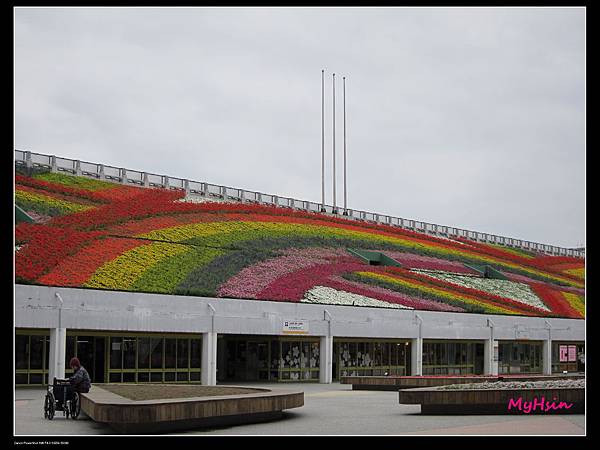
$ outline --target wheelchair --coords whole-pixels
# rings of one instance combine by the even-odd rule
[[[53,378],[53,385],[48,385],[47,392],[44,402],[44,418],[51,420],[54,418],[56,411],[62,411],[64,416],[67,418],[75,419],[79,416],[81,407],[79,393],[75,391],[73,387],[67,379],[61,379]]]

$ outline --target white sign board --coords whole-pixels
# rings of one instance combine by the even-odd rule
[[[308,334],[309,328],[308,321],[294,319],[296,320],[283,320],[282,334]]]

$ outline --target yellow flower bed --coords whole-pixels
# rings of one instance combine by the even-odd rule
[[[578,311],[582,316],[585,316],[585,304],[584,297],[573,293],[562,292],[562,294],[569,303],[571,307]]]
[[[176,245],[160,242],[156,242],[147,245],[143,245],[128,251],[111,261],[101,266],[94,274],[84,285],[84,287],[109,289],[118,290],[128,290],[149,268],[153,267],[166,259],[188,251],[188,247],[184,245]]]
[[[573,275],[579,278],[584,279],[585,273],[585,268],[583,267],[581,268],[570,269],[563,271],[568,274]]]
[[[42,194],[27,191],[17,190],[15,192],[15,200],[18,202],[26,202],[40,207],[45,209],[48,208],[55,208],[67,213],[73,213],[86,210],[93,208],[92,206],[84,205],[66,201]]]

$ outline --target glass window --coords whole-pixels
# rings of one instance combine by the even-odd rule
[[[38,370],[43,368],[43,353],[45,345],[44,341],[46,337],[42,336],[38,336],[32,335],[30,342],[31,347],[30,360],[30,369]]]
[[[176,381],[183,382],[183,381],[187,382],[189,378],[189,372],[177,372],[176,377]]]
[[[122,369],[122,346],[123,342],[121,337],[111,337],[110,342],[111,342],[110,355],[110,369]]]
[[[109,382],[115,382],[120,383],[121,381],[121,372],[113,372],[109,374]]]
[[[409,347],[406,343],[401,343],[400,347],[399,348],[400,353],[399,354],[399,358],[398,365],[402,366],[406,366],[407,362],[407,354]]]
[[[25,335],[16,335],[15,344],[15,369],[28,369],[29,363],[29,336]],[[17,384],[23,384],[22,382]]]
[[[65,363],[65,368],[68,369],[70,360],[75,356],[76,338],[75,336],[67,336],[66,341]]]
[[[282,361],[283,368],[287,368],[291,367],[291,356],[290,343],[286,341],[282,341],[284,342],[281,342],[281,353]]]
[[[122,382],[127,383],[131,383],[135,382],[136,377],[136,373],[134,372],[124,372],[122,375]]]
[[[310,361],[309,363],[310,355],[310,343],[308,342],[303,342],[301,345],[300,363],[302,368],[306,368],[310,367]]]
[[[290,367],[294,369],[298,369],[300,368],[301,360],[300,361],[301,346],[299,342],[293,342],[291,345],[291,352]]]
[[[162,382],[163,380],[162,375],[164,374],[161,372],[151,372],[150,376],[151,378],[151,382]]]
[[[138,368],[150,368],[151,339],[147,338],[139,337],[138,340]]]
[[[164,357],[165,361],[165,368],[176,368],[176,339],[171,339],[165,338],[165,353]]]
[[[390,365],[390,354],[389,356],[390,350],[390,344],[388,343],[382,343],[381,350],[381,364],[382,366],[386,366]]]
[[[276,340],[272,340],[270,343],[271,355],[271,371],[270,375],[271,379],[278,379],[279,375],[278,371],[280,367],[280,342]]]
[[[313,368],[319,368],[320,366],[320,350],[319,343],[313,343],[312,345],[311,352],[310,367]]]
[[[164,375],[164,381],[167,382],[175,381],[175,372],[165,372]]]
[[[356,343],[352,342],[351,342],[349,343],[348,344],[348,350],[350,359],[349,360],[347,365],[350,367],[356,367],[358,363],[357,358],[357,348]]]
[[[188,360],[189,354],[189,340],[184,338],[185,339],[177,339],[177,368],[188,368],[189,364]]]
[[[21,385],[19,384],[28,384],[28,374],[26,373],[16,373],[15,376],[15,384]]]
[[[42,374],[40,373],[30,373],[29,378],[29,384],[42,384],[43,378]]]
[[[163,367],[163,338],[151,338],[151,368],[159,369]]]
[[[449,343],[447,344],[450,363],[451,365],[458,364],[460,364],[460,359],[461,355],[460,350],[460,344],[456,343]]]
[[[45,366],[44,366],[47,370],[49,367],[49,360],[50,344],[50,340],[48,335],[46,338],[45,347],[46,351],[45,352]]]
[[[123,337],[123,369],[135,369],[137,349],[136,350],[137,345],[137,341],[135,337]]]
[[[191,339],[190,360],[190,368],[201,368],[201,351],[202,347],[201,343],[201,339]]]
[[[200,381],[201,379],[201,373],[199,372],[190,372],[190,381]]]

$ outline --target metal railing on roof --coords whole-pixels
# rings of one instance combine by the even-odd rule
[[[75,175],[128,185],[132,184],[144,187],[184,190],[187,196],[271,205],[318,213],[323,211],[320,203],[268,194],[220,185],[155,174],[90,162],[19,150],[15,150],[15,164],[31,168],[43,167],[58,173],[63,172]],[[442,238],[463,238],[477,242],[499,245],[557,256],[565,256],[585,258],[585,248],[581,249],[566,248],[464,229],[353,209],[338,208],[336,212],[340,217],[373,223],[389,225]],[[324,214],[334,214],[334,208],[330,205],[324,205]]]

